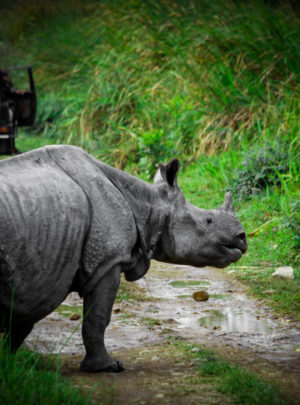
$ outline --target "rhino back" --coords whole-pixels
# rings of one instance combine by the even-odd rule
[[[89,206],[86,195],[78,185],[58,167],[44,150],[37,151],[1,162],[0,181],[0,305],[7,307],[10,303],[12,287],[14,290],[14,310],[18,313],[32,313],[33,317],[39,318],[50,312],[64,299],[70,288],[75,274],[79,268],[84,240],[90,224],[90,217]]]

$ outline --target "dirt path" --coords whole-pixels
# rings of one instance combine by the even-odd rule
[[[208,268],[203,269],[154,263],[146,277],[137,283],[142,300],[127,300],[115,304],[111,323],[107,332],[106,343],[109,351],[116,351],[127,367],[127,371],[116,376],[99,374],[92,375],[88,383],[81,384],[87,375],[78,371],[79,355],[84,353],[79,322],[69,320],[71,313],[81,313],[82,302],[76,294],[71,294],[59,309],[37,324],[26,342],[27,346],[43,353],[60,352],[65,354],[64,372],[81,381],[80,386],[91,388],[91,381],[105,381],[109,387],[115,381],[114,397],[116,403],[123,403],[122,399],[131,397],[131,403],[156,403],[160,397],[162,403],[188,403],[199,403],[198,384],[190,386],[189,382],[193,375],[193,370],[186,365],[182,354],[177,352],[167,343],[170,336],[181,338],[216,349],[226,358],[242,364],[260,373],[266,377],[280,381],[282,386],[288,390],[291,397],[300,393],[299,385],[300,371],[300,332],[292,318],[275,318],[270,309],[264,307],[258,302],[247,298],[244,287],[230,278],[222,271]],[[205,393],[205,403],[226,403],[230,400],[223,397],[208,386],[201,394]],[[206,290],[209,294],[208,301],[196,302],[191,295],[198,290]]]

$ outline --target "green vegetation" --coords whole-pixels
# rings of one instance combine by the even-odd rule
[[[179,350],[183,350],[190,359],[193,360],[193,364],[197,373],[195,379],[202,383],[204,382],[212,384],[216,386],[217,390],[224,394],[234,397],[234,403],[248,405],[281,405],[288,404],[283,395],[271,383],[264,381],[261,377],[242,367],[231,363],[215,355],[215,353],[209,350],[182,342],[178,341],[173,343]]]
[[[232,148],[242,149],[264,138],[285,138],[291,141],[296,136],[299,101],[297,97],[299,64],[299,26],[297,17],[289,5],[272,7],[254,0],[246,3],[190,0],[183,2],[145,0],[141,2],[130,0],[125,5],[120,0],[97,2],[64,0],[58,5],[51,2],[35,0],[29,3],[18,1],[10,6],[3,7],[4,24],[1,28],[3,64],[33,63],[39,93],[39,107],[36,131],[53,142],[69,142],[79,144],[105,160],[123,167],[139,166],[139,170],[153,173],[156,163],[177,154],[187,161],[198,159],[205,152],[210,154]]]
[[[116,302],[120,302],[125,301],[132,299],[136,299],[137,297],[137,295],[132,293],[131,285],[130,285],[122,280],[119,287],[116,299]]]
[[[236,275],[238,279],[250,286],[251,290],[250,291],[253,295],[259,298],[263,298],[267,303],[280,313],[291,315],[299,320],[300,318],[300,297],[299,274],[297,271],[295,280],[274,279],[271,275],[275,268],[261,266],[263,267],[251,268],[253,267],[248,268],[238,269]]]
[[[116,299],[116,302],[128,301],[128,300],[149,301],[155,301],[155,298],[146,296],[144,289],[139,286],[135,283],[130,283],[126,281],[124,277],[122,277],[121,280]]]
[[[161,321],[160,321],[157,319],[156,319],[149,317],[142,317],[141,320],[145,325],[150,326],[157,326],[161,325]]]
[[[59,371],[59,358],[53,359],[51,357],[45,358],[33,352],[23,350],[19,350],[16,355],[10,355],[4,350],[2,342],[0,340],[0,403],[5,404],[25,405],[32,404],[37,404],[58,405],[62,404],[77,405],[86,405],[91,403],[89,396],[84,396],[71,384],[70,380],[63,379]]]
[[[300,105],[299,93],[300,51],[299,43],[300,31],[299,16],[289,2],[273,2],[250,0],[246,2],[207,0],[164,1],[146,0],[113,1],[65,0],[57,2],[34,0],[1,3],[0,51],[2,65],[33,65],[39,100],[36,128],[20,134],[16,146],[24,151],[50,143],[69,143],[81,146],[96,157],[148,180],[154,173],[158,163],[176,155],[182,162],[182,173],[178,181],[189,201],[204,208],[214,208],[221,205],[225,189],[231,186],[234,191],[237,215],[245,225],[249,246],[248,252],[235,266],[235,276],[250,286],[250,292],[266,300],[279,311],[300,318],[300,279],[299,258],[300,222],[299,127]],[[296,276],[294,281],[276,280],[270,277],[275,268],[284,265],[293,266]],[[130,293],[122,286],[118,299],[128,299]],[[226,372],[228,377],[234,375],[235,369],[230,366]],[[276,290],[272,295],[263,292],[269,289]]]
[[[192,280],[188,281],[182,280],[176,280],[169,283],[169,284],[174,287],[178,288],[182,288],[186,287],[202,285],[208,285],[211,283],[208,281],[200,281]]]
[[[83,316],[83,306],[78,306],[72,305],[74,306],[63,304],[59,306],[55,311],[67,318],[70,318],[71,315],[75,313],[79,315],[81,319]]]

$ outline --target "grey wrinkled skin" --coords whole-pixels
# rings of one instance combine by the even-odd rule
[[[82,333],[86,354],[80,368],[86,371],[122,371],[123,365],[107,353],[104,343],[104,332],[110,320],[111,312],[122,271],[129,282],[143,277],[149,268],[151,259],[172,263],[185,264],[201,267],[208,265],[222,268],[240,259],[247,247],[244,229],[234,213],[231,192],[226,193],[224,204],[219,209],[207,210],[197,208],[187,202],[177,184],[179,161],[175,158],[167,165],[161,164],[155,177],[154,184],[147,183],[98,161],[79,148],[72,146],[47,146],[0,162],[0,326],[6,330],[11,351],[16,351],[29,333],[35,323],[55,309],[71,291],[77,291],[84,299],[84,317]],[[11,322],[9,316],[13,306]]]

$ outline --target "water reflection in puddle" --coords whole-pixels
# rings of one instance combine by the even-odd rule
[[[223,331],[230,333],[239,333],[262,334],[270,334],[273,328],[267,320],[261,319],[257,319],[255,315],[251,312],[249,310],[237,311],[230,307],[226,307],[221,310],[212,310],[208,316],[202,317],[199,321],[202,326],[213,328],[219,328]]]

